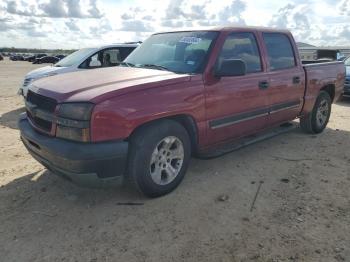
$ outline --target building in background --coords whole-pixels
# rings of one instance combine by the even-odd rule
[[[302,60],[313,60],[324,59],[337,60],[343,58],[341,57],[346,57],[350,56],[350,46],[344,47],[336,46],[318,47],[304,43],[298,42],[300,43],[297,43],[299,51],[300,56]]]

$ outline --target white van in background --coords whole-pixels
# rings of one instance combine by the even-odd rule
[[[26,75],[23,84],[19,89],[18,94],[26,97],[28,90],[29,85],[34,81],[41,78],[66,73],[82,70],[99,68],[106,67],[116,66],[126,58],[135,48],[139,46],[139,43],[133,44],[135,43],[129,44],[114,44],[91,48],[84,48],[77,51],[69,55],[52,66],[48,66],[37,69],[30,72]]]

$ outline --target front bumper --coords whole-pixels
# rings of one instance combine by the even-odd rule
[[[44,135],[36,131],[30,124],[24,113],[20,118],[18,124],[21,134],[21,138],[25,146],[31,155],[39,162],[55,174],[65,178],[76,184],[88,187],[106,187],[118,185],[122,182],[126,168],[127,160],[128,142],[120,141],[93,143],[84,143],[74,142]]]

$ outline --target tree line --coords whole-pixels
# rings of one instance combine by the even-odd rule
[[[2,47],[0,50],[1,53],[54,53],[65,54],[69,54],[75,51],[77,50],[58,49],[46,49],[20,48],[16,48],[12,47],[10,48],[6,47]]]

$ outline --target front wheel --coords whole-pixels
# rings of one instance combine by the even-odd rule
[[[189,136],[185,128],[180,124],[171,120],[163,120],[160,122],[143,127],[139,130],[131,137],[130,146],[130,150],[128,168],[128,175],[141,192],[150,197],[158,197],[166,194],[174,190],[180,183],[185,175],[191,155],[191,145]]]
[[[322,90],[316,100],[313,110],[308,114],[307,115],[300,118],[300,123],[302,130],[308,133],[320,133],[324,130],[328,123],[330,117],[331,111],[331,106],[332,102],[330,97],[328,93]]]

